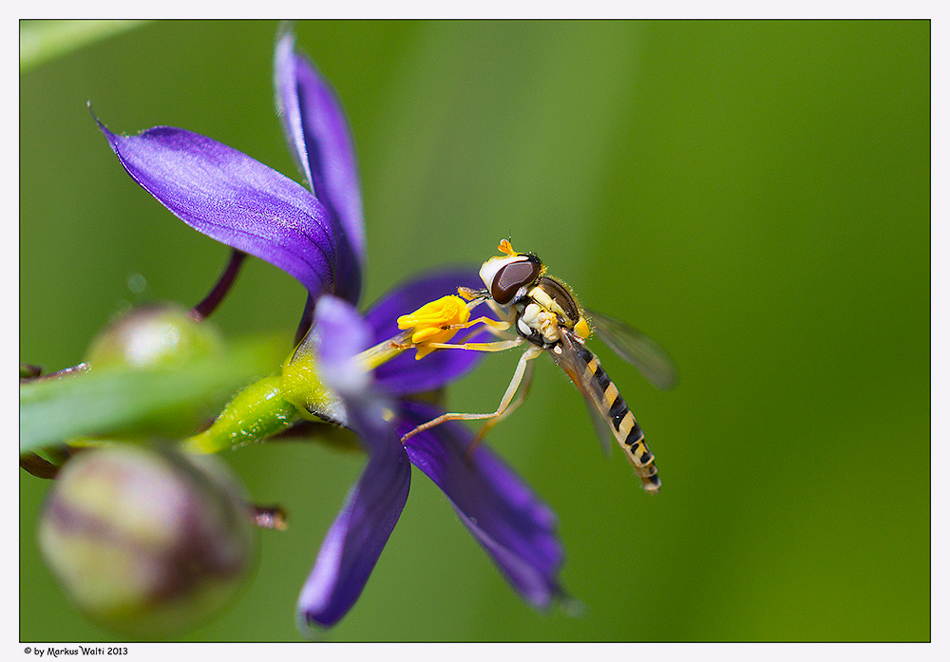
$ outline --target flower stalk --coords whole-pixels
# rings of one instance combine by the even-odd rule
[[[237,448],[279,433],[289,428],[300,415],[298,408],[282,396],[280,378],[271,376],[254,383],[239,391],[209,428],[183,441],[183,448],[188,452],[201,454],[218,452],[227,448]]]

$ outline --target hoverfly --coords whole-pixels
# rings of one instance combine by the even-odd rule
[[[518,336],[492,343],[444,344],[432,346],[480,351],[500,351],[528,343],[497,411],[488,414],[452,413],[445,414],[415,429],[403,438],[448,420],[490,419],[477,436],[476,440],[513,411],[525,399],[533,372],[531,360],[546,352],[562,368],[582,394],[605,451],[609,451],[612,437],[620,445],[648,492],[657,493],[661,484],[653,454],[645,443],[643,432],[614,383],[606,374],[599,359],[585,346],[593,325],[607,345],[620,357],[633,365],[656,387],[667,390],[676,384],[677,374],[672,360],[660,346],[642,333],[615,319],[582,309],[569,288],[562,282],[545,274],[545,267],[534,253],[515,253],[508,240],[503,240],[498,248],[505,255],[492,257],[482,265],[479,274],[485,285],[483,290],[460,289],[459,294],[474,304],[486,302],[500,319],[478,318],[497,334],[513,327]]]

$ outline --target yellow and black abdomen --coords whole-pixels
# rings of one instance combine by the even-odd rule
[[[649,492],[654,493],[659,491],[661,483],[653,454],[645,442],[643,432],[616,386],[606,373],[597,357],[584,347],[578,347],[579,357],[587,367],[582,378],[587,379],[592,393],[597,395],[595,403],[603,416],[609,423],[614,436],[639,475],[645,489]]]

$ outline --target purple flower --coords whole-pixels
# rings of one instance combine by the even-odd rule
[[[312,342],[322,379],[343,401],[347,423],[358,434],[371,458],[324,541],[315,565],[298,600],[298,624],[329,627],[338,621],[358,598],[406,502],[410,481],[409,462],[421,470],[447,494],[459,517],[521,596],[535,606],[544,607],[563,594],[556,577],[564,555],[557,537],[555,516],[501,460],[483,445],[468,453],[474,436],[465,426],[452,422],[418,433],[402,444],[399,437],[444,412],[435,407],[403,397],[439,387],[466,371],[477,359],[475,353],[446,351],[436,352],[417,362],[409,351],[377,369],[373,381],[357,361],[348,359],[366,348],[393,337],[396,326],[391,310],[413,310],[431,299],[432,292],[450,292],[459,286],[476,286],[477,276],[471,271],[447,271],[412,280],[379,300],[362,318],[352,305],[332,296],[323,296],[317,303],[314,326],[305,342]]]
[[[279,37],[275,60],[277,97],[288,144],[312,191],[252,158],[208,137],[179,128],[158,126],[131,137],[114,134],[96,120],[126,171],[140,185],[190,227],[238,251],[259,257],[295,277],[307,290],[311,301],[328,292],[356,303],[361,289],[361,269],[365,251],[361,200],[354,151],[346,118],[331,87],[302,56],[294,52],[294,36],[288,32]]]
[[[295,51],[293,33],[285,32],[278,36],[275,61],[275,87],[286,137],[310,190],[242,153],[206,137],[177,128],[156,127],[134,136],[118,136],[99,124],[123,166],[136,181],[189,226],[239,251],[262,258],[298,279],[308,290],[308,309],[314,308],[314,323],[297,352],[312,352],[320,380],[339,402],[337,419],[357,433],[370,458],[327,534],[298,601],[298,621],[303,631],[309,625],[332,626],[351,608],[361,592],[408,498],[412,463],[443,489],[463,522],[524,600],[544,608],[562,594],[556,578],[563,556],[554,515],[505,464],[483,446],[467,453],[474,436],[463,426],[452,422],[422,432],[401,443],[402,435],[443,412],[432,406],[412,401],[409,396],[439,388],[472,369],[480,353],[441,349],[418,360],[407,351],[369,371],[357,357],[361,351],[399,335],[396,318],[462,286],[478,289],[480,282],[474,269],[448,270],[419,277],[393,290],[362,316],[356,309],[365,257],[365,241],[356,161],[346,119],[333,91],[305,56]]]

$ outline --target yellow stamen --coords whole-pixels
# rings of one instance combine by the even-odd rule
[[[424,305],[412,313],[397,318],[398,329],[411,330],[410,341],[417,349],[416,360],[420,359],[435,350],[427,346],[428,343],[444,343],[453,337],[460,328],[464,328],[470,317],[470,311],[466,303],[458,296],[448,295]]]

